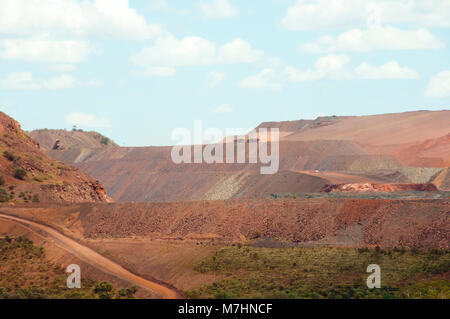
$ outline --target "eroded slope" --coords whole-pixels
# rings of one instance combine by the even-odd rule
[[[39,145],[21,130],[20,124],[0,111],[0,175],[5,180],[2,186],[4,197],[2,201],[23,201],[80,202],[103,202],[110,201],[103,186],[95,179],[89,176],[78,169],[53,160],[41,151]]]

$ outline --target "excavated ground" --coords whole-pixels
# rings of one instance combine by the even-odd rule
[[[150,240],[186,240],[217,243],[242,242],[259,238],[268,238],[302,244],[309,244],[340,246],[370,246],[391,247],[398,246],[432,248],[448,248],[450,241],[450,207],[448,199],[403,200],[328,198],[312,198],[310,199],[265,199],[214,201],[196,201],[161,203],[134,203],[61,205],[1,207],[2,212],[42,221],[73,237],[81,239],[128,238],[138,237]]]

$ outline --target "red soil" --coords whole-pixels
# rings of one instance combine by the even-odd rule
[[[294,200],[290,199],[266,200],[197,201],[164,203],[108,204],[54,205],[45,207],[15,208],[2,207],[2,211],[44,221],[73,235],[78,233],[82,238],[127,238],[136,236],[150,239],[187,240],[224,242],[242,241],[265,237],[311,245],[354,246],[378,245],[383,248],[397,246],[449,248],[450,242],[450,203],[445,199],[430,200],[335,199],[323,198]]]

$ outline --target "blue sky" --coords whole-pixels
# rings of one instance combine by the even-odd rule
[[[192,128],[194,120],[202,120],[206,127],[250,129],[263,121],[293,120],[328,115],[359,115],[424,110],[450,109],[450,0],[297,0],[267,0],[253,1],[219,0],[188,1],[174,0],[0,0],[0,109],[20,121],[26,130],[41,128],[70,128],[75,124],[82,129],[99,131],[123,146],[172,145],[171,134],[176,127]]]

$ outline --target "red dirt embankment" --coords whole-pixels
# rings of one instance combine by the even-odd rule
[[[349,184],[334,184],[326,185],[322,188],[321,192],[385,192],[408,191],[438,191],[437,187],[433,183],[419,184],[408,184],[390,183],[386,184],[368,183],[351,183]]]
[[[164,203],[83,204],[74,205],[25,208],[1,208],[5,212],[43,221],[77,237],[97,239],[104,238],[128,238],[136,236],[149,239],[190,240],[206,242],[235,242],[267,237],[279,240],[307,244],[339,246],[370,246],[391,247],[395,246],[416,247],[450,248],[450,204],[447,199],[423,200],[342,199],[317,198],[297,200],[293,199],[261,200],[196,201]]]

